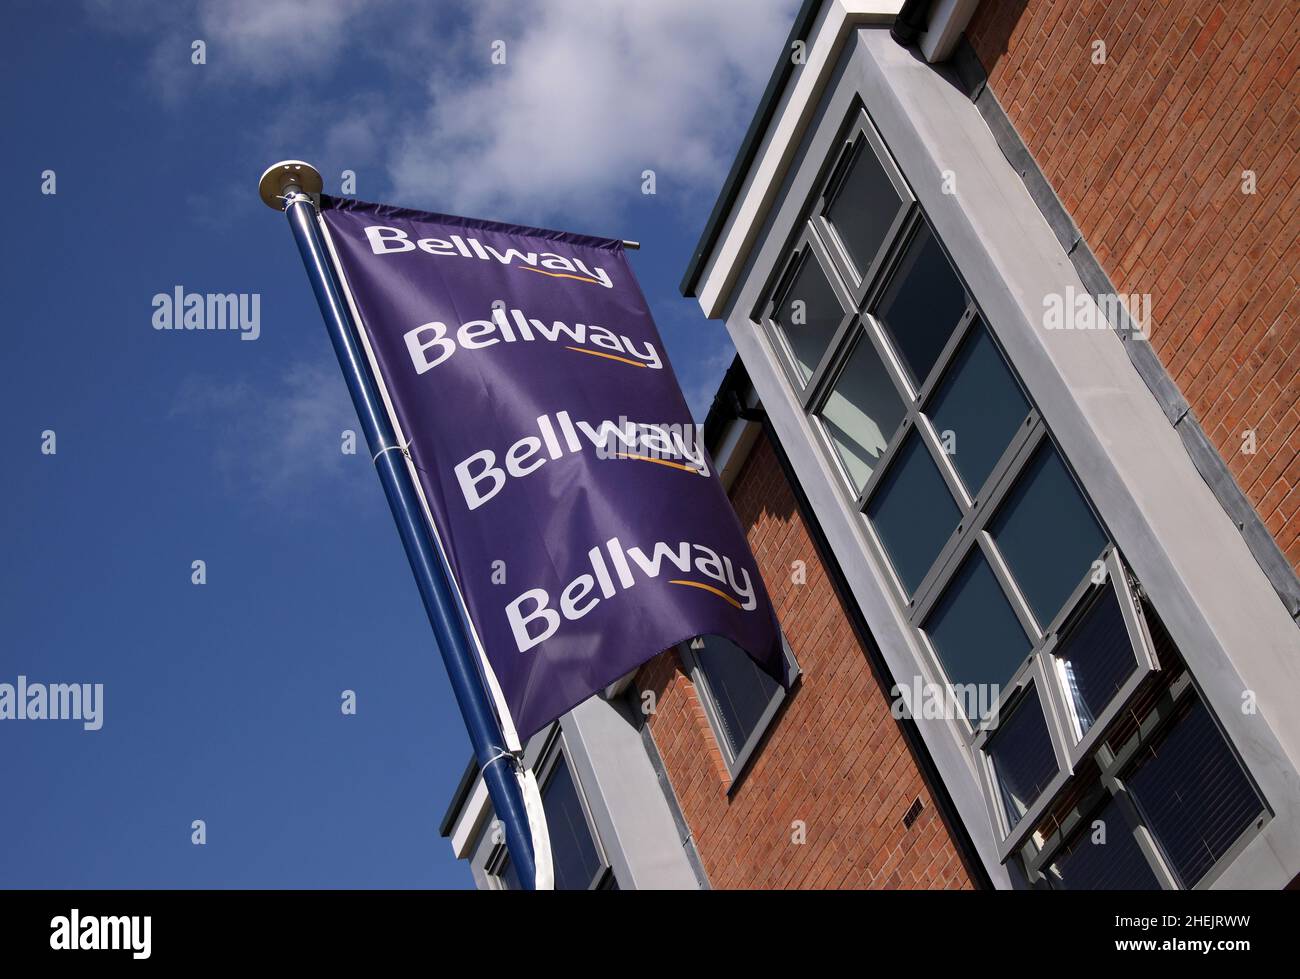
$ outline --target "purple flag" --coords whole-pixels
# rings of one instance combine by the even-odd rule
[[[771,675],[784,680],[779,629],[751,551],[690,415],[620,241],[322,197],[322,216],[360,317],[452,568],[521,737],[526,737],[661,651],[698,635],[720,634],[744,649]]]

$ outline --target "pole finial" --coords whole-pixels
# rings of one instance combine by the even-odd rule
[[[282,196],[286,187],[296,184],[305,194],[318,195],[323,190],[323,181],[321,175],[311,164],[298,160],[285,160],[274,164],[267,168],[260,177],[258,190],[262,201],[274,210],[283,211],[285,206]]]

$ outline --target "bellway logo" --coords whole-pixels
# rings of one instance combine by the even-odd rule
[[[661,541],[654,543],[650,556],[640,547],[625,548],[616,536],[587,553],[592,572],[578,575],[559,594],[558,608],[551,608],[552,595],[544,588],[530,588],[508,604],[505,610],[518,650],[524,652],[555,635],[564,621],[576,621],[586,616],[602,602],[639,585],[632,566],[640,570],[644,580],[660,578],[669,566],[682,576],[669,579],[668,584],[702,590],[716,596],[739,610],[752,611],[759,605],[748,571],[735,566],[730,558],[700,544],[684,541],[673,544]],[[707,580],[695,580],[684,575],[696,575]]]
[[[364,231],[374,255],[393,254],[418,250],[436,257],[456,256],[486,261],[494,260],[506,266],[555,278],[566,279],[613,288],[613,281],[602,267],[589,268],[581,259],[568,258],[552,252],[523,251],[509,247],[501,251],[472,237],[464,238],[454,234],[445,239],[435,238],[424,238],[412,241],[406,232],[401,229],[383,226],[367,226]]]
[[[689,434],[689,427],[631,423],[624,418],[618,421],[604,420],[596,424],[573,419],[568,411],[536,417],[538,435],[527,435],[510,445],[505,452],[500,466],[495,450],[484,449],[472,454],[453,468],[468,509],[475,510],[492,499],[505,487],[507,480],[525,478],[550,462],[591,448],[599,458],[649,462],[704,477],[709,474],[705,452],[701,443]]]
[[[624,335],[616,334],[607,327],[576,322],[571,325],[559,320],[545,321],[529,317],[520,309],[494,308],[491,320],[470,320],[460,324],[451,337],[447,324],[437,321],[423,324],[402,334],[416,374],[423,374],[447,361],[460,350],[473,351],[503,343],[559,342],[568,350],[639,368],[662,369],[663,361],[654,345],[648,341],[641,344]]]

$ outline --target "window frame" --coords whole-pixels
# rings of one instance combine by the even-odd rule
[[[586,890],[603,890],[613,876],[613,868],[596,827],[588,797],[574,766],[561,728],[557,723],[546,741],[533,768],[538,785],[539,794],[543,799],[546,787],[561,762],[566,766],[574,786],[582,814],[599,861],[599,866]],[[506,890],[500,871],[509,857],[505,843],[498,843],[487,858],[484,868],[492,890]]]
[[[781,637],[786,678],[786,685],[779,684],[741,747],[733,751],[721,718],[707,673],[691,648],[692,640],[685,641],[677,647],[684,666],[695,687],[696,695],[703,709],[729,774],[729,780],[726,792],[729,796],[741,781],[750,764],[758,754],[757,750],[781,709],[793,694],[802,673],[794,653],[783,633]]]
[[[840,141],[835,160],[821,184],[821,189],[808,224],[815,226],[823,241],[829,243],[828,251],[833,251],[839,260],[838,266],[849,273],[844,280],[848,285],[853,308],[862,308],[872,282],[879,279],[882,267],[893,259],[893,247],[903,226],[910,220],[915,209],[916,198],[863,107],[859,107]],[[851,161],[859,142],[865,143],[865,149],[872,151],[900,199],[900,205],[870,266],[860,271],[828,217],[828,212],[848,176]]]
[[[903,416],[891,436],[889,443],[864,484],[864,490],[875,480],[903,435],[912,415],[908,403],[912,396],[903,370],[882,336],[880,324],[867,314],[855,314],[841,345],[830,350],[833,356],[826,366],[826,371],[820,376],[818,385],[805,393],[803,407],[822,446],[828,450],[843,484],[850,493],[858,493],[853,478],[844,462],[822,415],[844,371],[861,343],[868,343],[884,368],[903,407]]]
[[[829,363],[840,349],[844,337],[857,318],[851,297],[823,243],[806,227],[786,259],[772,278],[761,306],[760,319],[787,377],[803,399],[818,388],[825,376]],[[805,382],[785,329],[776,319],[775,314],[778,307],[787,297],[801,266],[804,261],[816,262],[841,307],[842,314],[821,357]]]
[[[1183,669],[1156,701],[1141,721],[1135,734],[1116,750],[1104,742],[1093,754],[1098,770],[1096,781],[1072,808],[1055,831],[1040,840],[1026,840],[1019,849],[1019,858],[1031,885],[1049,880],[1047,871],[1086,820],[1113,798],[1124,819],[1123,831],[1130,833],[1163,890],[1180,890],[1184,888],[1151,830],[1146,824],[1122,775],[1140,750],[1163,741],[1178,711],[1189,696],[1197,698],[1210,717],[1232,758],[1253,789],[1261,809],[1236,839],[1190,889],[1208,890],[1275,815],[1208,702],[1194,684],[1190,673]]]
[[[914,634],[923,679],[949,683],[943,664],[922,626],[966,559],[979,548],[1028,639],[1030,649],[1014,675],[1002,687],[995,716],[1011,708],[1031,685],[1037,692],[1058,767],[1056,775],[1012,829],[1002,807],[986,746],[992,735],[986,723],[973,725],[963,715],[952,722],[976,767],[1002,862],[1020,850],[1066,782],[1105,745],[1100,739],[1145,680],[1160,667],[1146,622],[1133,592],[1134,584],[1105,524],[1066,455],[1055,441],[1036,403],[939,234],[911,190],[897,187],[906,183],[859,101],[849,113],[844,135],[818,179],[808,214],[789,235],[785,261],[777,263],[751,315],[767,334],[829,469],[837,472],[840,496],[855,510],[870,552],[893,587],[903,615]],[[993,520],[1039,450],[1056,452],[1105,542],[1051,622],[1040,624],[989,530]],[[935,396],[957,365],[957,356],[977,328],[985,331],[1023,397],[1028,410],[981,487],[967,488],[930,414]],[[938,470],[959,512],[958,521],[913,594],[909,595],[867,510],[913,430]],[[965,293],[966,306],[926,377],[914,382],[891,336],[873,312],[920,234],[930,234]],[[859,343],[869,341],[897,393],[904,398],[904,415],[861,490],[857,490],[820,415]],[[1083,734],[1060,660],[1062,633],[1103,587],[1116,594],[1135,666]],[[875,258],[861,275],[826,214],[863,139],[899,193],[901,203]],[[805,252],[813,256],[847,309],[816,369],[804,383],[771,316]],[[1103,581],[1093,582],[1098,561],[1106,571]]]

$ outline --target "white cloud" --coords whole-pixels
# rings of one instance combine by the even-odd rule
[[[616,213],[641,201],[642,172],[655,170],[658,203],[677,208],[710,206],[794,16],[797,0],[480,0],[470,3],[411,3],[401,0],[84,0],[93,19],[106,29],[153,37],[150,78],[158,96],[177,106],[194,93],[266,91],[285,101],[270,113],[282,138],[371,169],[362,198],[379,196],[430,209],[541,223],[562,217],[566,226],[613,234]],[[207,65],[190,65],[191,39],[207,42]],[[506,44],[506,64],[491,64],[493,41]]]
[[[365,0],[206,0],[199,7],[199,37],[204,38],[230,68],[260,82],[274,81],[301,71],[315,71],[333,64],[348,41],[354,18],[366,10]]]
[[[683,204],[683,196],[716,192],[793,16],[794,0],[760,4],[747,0],[656,0],[652,3],[592,3],[588,0],[548,0],[533,4],[482,3],[456,62],[469,64],[476,56],[484,67],[469,77],[440,73],[430,83],[432,103],[424,119],[397,145],[390,165],[394,198],[446,210],[537,221],[555,214],[584,214],[595,232],[608,231],[611,222],[595,217],[638,198],[643,170],[655,170],[659,198]],[[491,43],[498,38],[506,42],[506,65],[490,65]]]

